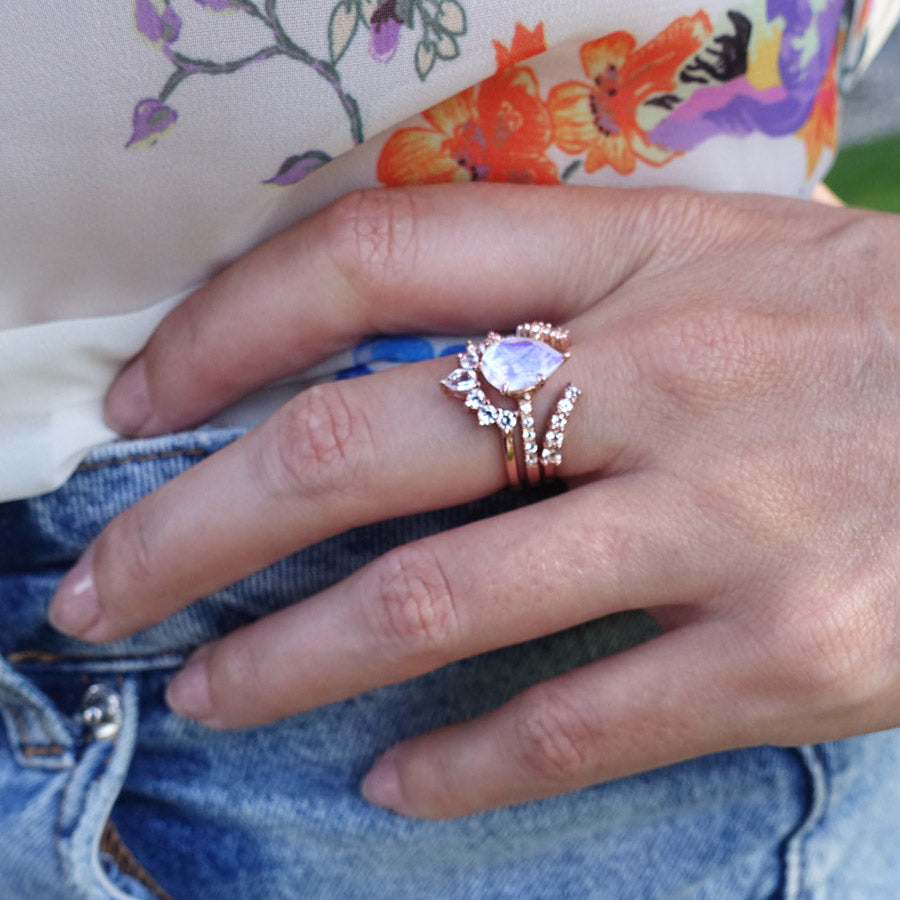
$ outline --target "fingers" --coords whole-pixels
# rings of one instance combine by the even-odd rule
[[[107,421],[121,433],[146,435],[192,426],[252,390],[288,374],[300,372],[367,334],[422,331],[464,334],[511,326],[535,317],[566,321],[631,275],[652,252],[657,230],[642,222],[653,217],[632,191],[570,189],[526,191],[506,186],[481,185],[472,190],[457,186],[354,193],[248,254],[186,300],[163,321],[140,356],[124,372],[108,394]]]
[[[447,373],[448,361],[440,360],[349,381],[337,382],[303,392],[260,426],[125,510],[109,524],[58,588],[50,608],[51,622],[61,630],[91,641],[109,641],[159,621],[197,598],[234,582],[298,550],[351,527],[433,507],[447,506],[492,492],[503,485],[505,477],[498,429],[479,429],[464,406],[442,396],[438,380]]]
[[[467,501],[499,489],[507,481],[500,431],[495,427],[479,428],[472,413],[459,402],[445,397],[438,384],[454,363],[436,360],[353,380],[332,383],[302,393],[256,429],[146,497],[114,519],[61,584],[50,608],[51,621],[62,630],[93,642],[112,640],[156,622],[193,601],[326,537],[366,523]],[[562,475],[592,472],[612,439],[620,446],[638,407],[625,391],[610,387],[616,379],[610,372],[606,391],[583,396],[567,433]],[[574,377],[587,384],[601,356],[587,352],[568,364]],[[548,388],[535,397],[536,422],[544,422],[556,397]],[[590,422],[617,422],[603,428],[603,434],[590,434]]]
[[[727,576],[726,553],[715,553],[713,565],[702,564],[709,558],[710,542],[676,485],[668,488],[650,472],[591,484],[542,503],[409,544],[390,552],[333,588],[230,634],[209,647],[176,678],[169,691],[174,710],[222,729],[256,725],[418,675],[459,659],[567,628],[615,611],[698,600],[721,592]]]
[[[377,762],[361,786],[366,798],[410,817],[449,818],[554,795],[732,747],[760,743],[767,718],[765,708],[749,697],[742,703],[743,649],[717,620],[672,632],[638,647],[538,684],[487,716],[446,727],[393,747]]]

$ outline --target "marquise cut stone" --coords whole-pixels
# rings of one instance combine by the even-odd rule
[[[523,337],[506,337],[486,348],[482,356],[481,371],[487,381],[499,390],[509,393],[520,393],[534,388],[553,374],[563,362],[565,358],[561,353],[543,342]]]
[[[458,368],[441,382],[450,391],[463,395],[467,394],[472,390],[478,388],[479,384],[477,375],[473,372],[463,368]]]

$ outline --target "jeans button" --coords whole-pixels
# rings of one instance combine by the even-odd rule
[[[85,726],[97,740],[111,740],[117,736],[122,724],[122,706],[119,694],[106,684],[94,683],[86,690],[81,703],[81,718]]]

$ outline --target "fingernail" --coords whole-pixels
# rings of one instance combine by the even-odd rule
[[[101,619],[101,612],[92,571],[93,546],[90,546],[80,559],[61,581],[50,603],[48,610],[48,618],[52,626],[57,630],[75,637],[84,637]]]
[[[146,375],[146,367],[143,358],[139,357],[120,374],[114,383],[106,399],[104,417],[107,425],[121,434],[131,436],[138,435],[151,416],[152,411]]]
[[[211,651],[209,645],[205,645],[195,652],[167,687],[165,694],[166,701],[172,711],[181,717],[207,723],[214,715],[209,686],[208,670],[205,659]]]
[[[360,786],[361,793],[366,800],[375,805],[388,808],[402,815],[409,815],[402,793],[399,771],[395,761],[393,752],[390,751],[378,760],[363,780]]]

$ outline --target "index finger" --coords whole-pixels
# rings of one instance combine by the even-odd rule
[[[642,265],[654,246],[659,203],[648,204],[646,191],[490,185],[454,185],[362,191],[348,196],[254,250],[188,298],[162,322],[143,351],[118,378],[107,398],[106,419],[121,434],[152,435],[195,425],[256,388],[313,365],[368,334],[422,331],[468,334],[553,315],[555,321],[570,319],[621,283]]]

